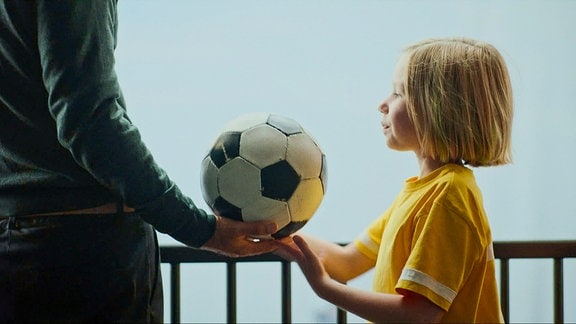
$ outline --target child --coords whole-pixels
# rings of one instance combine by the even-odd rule
[[[491,232],[483,206],[481,194],[470,167],[503,165],[511,162],[512,89],[505,62],[497,50],[489,44],[466,38],[425,39],[405,49],[398,62],[393,78],[393,91],[378,108],[382,115],[381,125],[389,148],[400,151],[414,151],[420,170],[419,176],[408,178],[399,194],[386,212],[372,223],[363,234],[352,243],[344,247],[306,235],[296,235],[279,243],[278,255],[297,262],[314,291],[322,298],[369,321],[450,322],[503,322],[496,282]],[[343,283],[374,267],[373,292],[362,291]]]

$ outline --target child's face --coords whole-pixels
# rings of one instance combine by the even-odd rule
[[[398,62],[393,77],[393,91],[384,101],[380,106],[379,110],[383,115],[381,123],[383,128],[383,132],[387,139],[387,147],[400,151],[413,151],[417,152],[419,148],[415,127],[410,118],[406,106],[406,99],[403,85],[406,73],[407,58],[403,55]]]

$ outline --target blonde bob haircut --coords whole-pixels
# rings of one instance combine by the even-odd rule
[[[408,113],[414,124],[423,155],[445,162],[460,162],[474,167],[503,165],[511,162],[511,135],[513,111],[512,89],[509,75],[504,59],[495,47],[487,43],[465,38],[427,39],[407,47],[403,53],[407,63],[404,88]]]

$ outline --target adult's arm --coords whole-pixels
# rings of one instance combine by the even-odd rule
[[[68,150],[78,164],[87,171],[101,184],[118,196],[128,205],[137,209],[144,219],[157,229],[188,245],[201,246],[211,237],[215,229],[215,217],[194,206],[191,199],[185,196],[156,163],[144,143],[136,126],[129,119],[115,70],[114,50],[116,43],[117,13],[115,0],[65,0],[57,1],[48,0],[37,2],[38,45],[44,83],[48,94],[49,110],[56,123],[58,140],[63,147]],[[157,107],[160,114],[162,107]]]

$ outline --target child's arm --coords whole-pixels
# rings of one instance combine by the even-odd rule
[[[297,262],[309,283],[318,296],[335,305],[359,316],[367,320],[375,322],[388,321],[400,322],[404,321],[415,322],[437,322],[442,318],[444,311],[424,297],[407,292],[403,295],[386,294],[363,291],[343,284],[332,278],[323,263],[328,264],[334,263],[343,266],[342,260],[332,259],[329,263],[324,256],[321,260],[315,252],[319,245],[315,238],[311,240],[309,245],[302,237],[293,236],[293,244],[285,245],[280,248],[282,254]]]
[[[360,252],[353,243],[343,246],[332,242],[326,241],[316,237],[299,233],[298,236],[304,238],[310,248],[322,261],[323,266],[332,279],[344,283],[364,273],[374,267],[376,261],[369,258]],[[299,249],[294,243],[290,243],[297,249]]]

